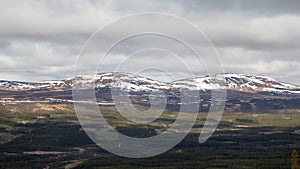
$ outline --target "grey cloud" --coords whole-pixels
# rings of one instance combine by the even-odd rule
[[[100,27],[119,17],[137,12],[147,12],[152,11],[170,13],[188,19],[202,30],[212,40],[220,54],[226,72],[248,73],[271,76],[287,82],[300,84],[298,79],[300,63],[299,51],[300,31],[300,1],[292,0],[282,1],[278,0],[270,1],[237,1],[233,0],[217,1],[189,1],[169,0],[161,1],[157,0],[151,1],[136,0],[132,1],[98,1],[94,0],[86,1],[81,0],[69,1],[0,1],[0,59],[1,63],[0,72],[0,79],[41,80],[46,79],[65,78],[71,76],[75,59],[83,45],[90,35]],[[173,51],[180,48],[174,43],[160,40],[154,38],[142,41],[136,39],[124,44],[117,52],[113,53],[103,66],[103,70],[110,70],[123,58],[131,52],[148,46],[161,47]],[[160,62],[165,63],[168,70],[184,77],[186,76],[181,65],[168,57],[163,57],[163,54],[156,54],[160,56],[142,55],[130,66],[139,64],[150,65],[151,61],[159,56]],[[155,19],[149,19],[138,22],[133,22],[126,26],[115,30],[97,40],[96,44],[108,45],[112,43],[114,39],[124,32],[134,29],[145,24],[158,24]],[[206,74],[201,65],[193,60],[188,51],[181,50],[180,56],[201,74]],[[86,59],[82,71],[97,64],[98,60]],[[164,28],[175,34],[182,35],[178,27],[164,25]],[[199,43],[199,48],[203,48],[201,56],[208,56],[206,49],[210,46],[206,43]],[[193,33],[185,33],[185,38],[193,42],[198,40]],[[105,53],[96,45],[94,51],[99,55]],[[155,73],[162,77],[161,73]]]
[[[297,0],[284,0],[286,1],[278,0],[242,0],[244,1],[238,0],[234,0],[212,1],[198,0],[182,1],[178,0],[177,2],[181,4],[185,9],[186,10],[200,11],[204,11],[209,12],[214,11],[231,12],[248,13],[252,15],[263,15],[268,16],[286,14],[286,13],[293,14],[299,14],[300,12],[300,2]]]

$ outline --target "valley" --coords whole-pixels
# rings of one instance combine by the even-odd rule
[[[123,158],[110,154],[93,143],[83,130],[80,125],[71,104],[59,103],[15,103],[11,106],[9,102],[6,106],[0,105],[1,112],[0,141],[1,139],[0,168],[104,168],[193,168],[197,166],[202,166],[199,168],[288,168],[290,165],[290,154],[293,149],[300,149],[299,141],[300,137],[300,109],[292,109],[274,110],[266,112],[237,112],[228,111],[224,112],[221,122],[212,137],[206,142],[202,144],[198,144],[198,137],[205,120],[207,113],[200,111],[197,120],[189,135],[178,145],[166,153],[158,156],[144,159],[133,159]],[[150,124],[144,125],[132,123],[125,120],[112,107],[100,106],[105,115],[106,120],[111,121],[111,125],[117,130],[122,133],[132,137],[150,137],[157,134],[159,130],[162,130],[176,118],[172,112],[168,112],[155,121]]]

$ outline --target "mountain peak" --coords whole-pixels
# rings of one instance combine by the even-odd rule
[[[209,76],[203,76],[175,81],[173,83],[179,87],[189,87],[190,89],[205,90],[220,89],[234,90],[246,92],[285,92],[300,93],[300,87],[295,85],[287,84],[289,83],[280,82],[268,77],[263,76],[259,76],[247,74],[242,74],[226,73],[224,74],[217,74]]]

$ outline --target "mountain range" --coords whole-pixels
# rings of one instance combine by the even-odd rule
[[[127,104],[134,104],[148,107],[152,104],[160,104],[161,97],[165,94],[167,101],[165,108],[178,111],[182,103],[181,96],[182,89],[190,91],[195,91],[199,92],[200,103],[199,111],[208,111],[212,100],[212,91],[222,89],[226,89],[226,109],[233,111],[260,112],[271,111],[275,109],[300,109],[300,87],[298,86],[278,81],[268,77],[242,74],[220,74],[209,76],[203,76],[178,80],[171,82],[163,82],[128,73],[116,72],[110,72],[108,73],[101,73],[94,75],[81,75],[71,78],[63,80],[56,80],[36,82],[4,81],[0,81],[0,96],[4,105],[12,100],[16,103],[26,103],[30,102],[53,103],[62,103],[71,104],[75,101],[80,101],[73,98],[73,91],[83,91],[83,94],[91,89],[95,91],[96,102],[100,105],[109,106],[113,106],[116,101],[112,94],[112,89],[117,88],[120,93],[117,93],[117,96],[129,96],[130,100],[125,102],[121,100],[120,102]],[[150,94],[154,91],[159,91],[158,94]],[[150,95],[152,98],[152,103],[150,103]],[[84,98],[82,101],[87,101]]]
[[[300,88],[299,86],[277,81],[271,78],[267,77],[243,74],[220,74],[209,76],[203,76],[178,80],[169,83],[163,82],[128,73],[118,72],[112,72],[108,73],[100,73],[96,75],[82,75],[63,80],[55,80],[36,82],[30,82],[10,81],[0,80],[0,90],[7,91],[16,91],[51,90],[71,90],[74,85],[80,88],[89,88],[93,87],[98,88],[110,88],[115,87],[129,91],[143,91],[166,90],[175,90],[181,88],[192,90],[197,90],[201,91],[219,89],[223,89],[243,92],[250,93],[265,92],[281,94],[300,94]]]

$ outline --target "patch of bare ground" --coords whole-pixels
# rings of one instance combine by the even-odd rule
[[[28,152],[23,152],[23,154],[36,155],[54,155],[65,154],[68,152],[53,151],[26,151]]]
[[[71,169],[79,165],[85,161],[86,161],[86,159],[82,159],[81,160],[77,160],[69,161],[71,162],[63,167],[66,169]]]

